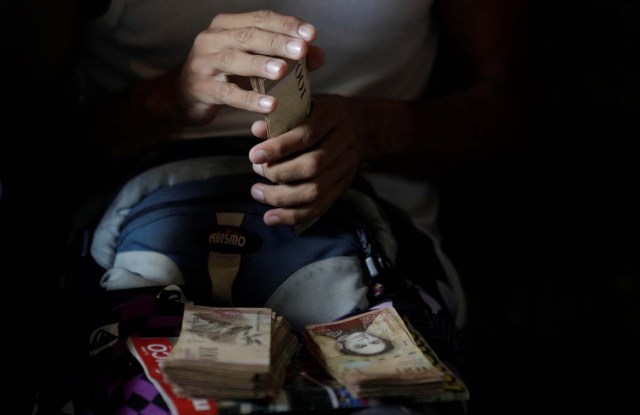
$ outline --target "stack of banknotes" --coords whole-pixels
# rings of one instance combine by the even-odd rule
[[[399,397],[426,398],[439,393],[443,390],[445,375],[436,362],[431,360],[422,352],[402,319],[393,307],[386,307],[330,323],[306,325],[303,335],[303,341],[307,349],[320,363],[326,372],[346,388],[353,396],[380,397]]]
[[[284,382],[285,372],[298,347],[298,338],[292,333],[289,321],[267,308],[226,308],[202,306],[187,304],[185,308],[180,336],[162,366],[165,378],[179,396],[196,398],[200,397],[217,400],[230,399],[249,399],[272,398],[278,395]]]

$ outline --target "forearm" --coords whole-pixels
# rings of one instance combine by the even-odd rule
[[[524,95],[516,91],[511,84],[495,78],[432,100],[405,101],[357,99],[351,101],[349,108],[358,125],[362,126],[358,133],[361,137],[364,159],[371,162],[376,169],[404,174],[415,177],[432,177],[468,161],[481,159],[499,152],[513,150],[526,142],[528,112],[526,108]]]
[[[366,127],[359,132],[364,143],[365,158],[374,162],[373,167],[420,177],[430,177],[472,160],[483,160],[503,152],[510,154],[527,144],[531,134],[532,116],[530,107],[535,89],[530,72],[531,57],[530,30],[526,0],[444,0],[439,2],[442,27],[438,66],[441,79],[433,78],[434,86],[444,86],[449,92],[433,99],[410,102],[371,101],[359,100],[352,107],[352,115]]]
[[[184,124],[184,119],[179,108],[176,91],[176,84],[179,72],[175,70],[154,79],[142,81],[126,90],[106,98],[91,106],[89,117],[94,132],[93,136],[98,146],[115,160],[122,160],[138,155],[164,141]]]

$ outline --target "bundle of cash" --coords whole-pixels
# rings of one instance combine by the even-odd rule
[[[163,374],[178,396],[194,398],[204,398],[216,400],[231,399],[255,399],[272,398],[277,396],[284,382],[285,371],[298,346],[298,339],[292,332],[288,321],[267,308],[227,308],[200,306],[188,304],[185,307],[180,336],[162,366]]]
[[[444,372],[422,352],[402,319],[393,307],[386,307],[329,323],[306,325],[303,334],[303,340],[308,350],[320,363],[326,372],[356,397],[426,397],[441,392],[444,385]]]

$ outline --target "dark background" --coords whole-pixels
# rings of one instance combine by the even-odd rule
[[[634,58],[639,49],[640,3],[630,0],[532,1],[534,67],[537,94],[532,144],[521,152],[482,161],[443,180],[442,224],[445,246],[462,276],[469,301],[469,335],[474,353],[468,369],[472,412],[505,413],[584,409],[603,404],[610,411],[622,408],[633,395],[637,345],[631,340],[640,333],[637,222],[636,145],[640,115],[640,68]],[[57,270],[63,263],[70,211],[109,175],[82,142],[82,126],[73,105],[66,55],[59,56],[45,46],[67,39],[63,29],[44,24],[30,2],[0,2],[2,64],[0,68],[5,109],[1,110],[4,130],[0,152],[0,175],[3,187],[0,211],[3,268],[2,280],[5,284],[5,338],[19,369],[11,376],[27,413],[36,381],[51,361],[63,359],[69,321],[64,309],[69,302],[60,291]],[[52,3],[43,10],[67,18]]]
[[[640,114],[640,66],[635,56],[639,48],[640,3],[630,0],[596,1],[531,1],[534,33],[534,71],[537,89],[533,143],[525,152],[494,160],[486,160],[451,178],[444,190],[443,233],[462,276],[470,304],[469,332],[474,353],[470,379],[472,395],[470,407],[488,413],[571,412],[604,408],[609,414],[631,405],[635,388],[640,314],[640,282],[638,258],[638,167],[636,144]]]

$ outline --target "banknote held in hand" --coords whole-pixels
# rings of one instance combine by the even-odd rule
[[[278,136],[299,125],[311,112],[311,95],[309,81],[309,74],[305,59],[303,59],[298,61],[291,60],[287,60],[287,71],[284,77],[279,80],[272,80],[264,78],[252,77],[251,82],[253,89],[258,92],[272,96],[276,99],[277,103],[276,110],[263,116],[267,124],[268,137],[270,138]]]

